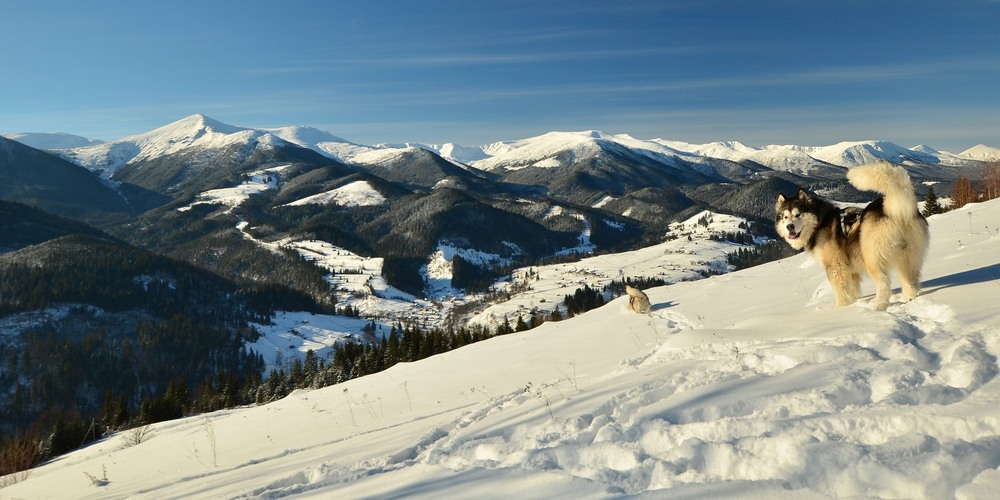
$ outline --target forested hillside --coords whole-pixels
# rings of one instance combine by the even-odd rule
[[[0,255],[0,386],[0,435],[10,438],[29,436],[44,443],[43,455],[55,455],[101,435],[104,431],[179,417],[189,411],[205,411],[254,401],[263,373],[263,361],[245,348],[258,335],[248,322],[267,322],[273,309],[320,309],[305,296],[276,285],[239,284],[201,269],[100,236],[71,234]]]
[[[29,147],[15,141],[0,137],[0,199],[31,205],[59,215],[90,221],[120,221],[132,215],[132,211],[123,198],[111,188],[103,183],[89,171],[54,155]]]
[[[95,236],[107,236],[100,231],[80,222],[54,215],[24,204],[0,200],[0,253],[14,250],[40,243],[69,234],[83,234]]]

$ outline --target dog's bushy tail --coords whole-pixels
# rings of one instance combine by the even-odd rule
[[[847,173],[848,180],[855,187],[861,190],[878,192],[884,195],[884,210],[889,217],[907,218],[913,217],[918,213],[916,197],[908,173],[902,167],[886,162],[880,162],[850,169]]]

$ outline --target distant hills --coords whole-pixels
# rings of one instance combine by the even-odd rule
[[[15,201],[39,207],[55,214],[89,220],[104,216],[117,219],[132,212],[127,203],[115,190],[89,171],[50,153],[29,147],[16,141],[0,137],[0,199]]]
[[[60,132],[53,133],[14,133],[4,134],[3,137],[20,142],[28,146],[39,149],[65,149],[89,146],[102,143],[103,141]]]

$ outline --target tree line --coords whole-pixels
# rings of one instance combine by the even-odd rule
[[[260,335],[248,323],[269,320],[274,310],[325,310],[307,294],[276,285],[237,284],[206,271],[108,239],[77,235],[64,237],[5,255],[0,262],[0,316],[25,313],[19,334],[0,337],[0,474],[14,472],[103,436],[106,432],[252,402],[266,366],[261,356],[245,348]]]
[[[295,358],[287,369],[279,368],[272,370],[261,384],[247,387],[243,393],[244,400],[252,397],[254,402],[261,404],[282,398],[297,389],[321,388],[385,370],[398,363],[416,361],[495,337],[533,329],[548,321],[559,321],[604,305],[610,298],[624,294],[625,283],[642,288],[664,285],[664,280],[657,278],[634,277],[615,281],[600,289],[586,285],[565,296],[561,306],[548,313],[537,311],[526,318],[520,314],[513,323],[505,316],[493,327],[479,324],[423,329],[414,324],[395,323],[377,342],[367,344],[357,343],[338,344],[334,347],[329,360],[322,359],[311,350],[307,352],[304,359]],[[372,322],[366,329],[373,332],[376,326]]]

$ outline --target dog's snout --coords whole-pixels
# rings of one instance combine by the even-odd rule
[[[794,224],[789,224],[785,226],[788,231],[794,231],[795,229],[795,228]]]

